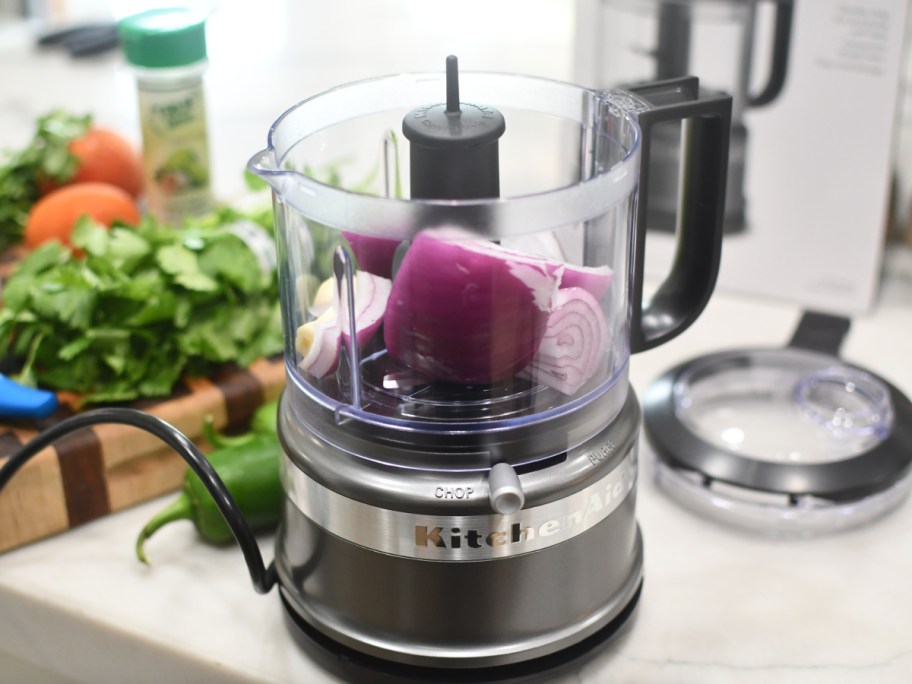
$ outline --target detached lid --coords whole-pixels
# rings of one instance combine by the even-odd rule
[[[205,29],[205,16],[195,11],[184,8],[165,8],[147,11],[125,18],[118,25],[126,59],[132,65],[149,68],[164,68],[185,66],[205,60],[207,56]]]
[[[645,432],[658,457],[656,475],[659,485],[685,505],[730,523],[775,534],[824,532],[865,522],[896,506],[910,492],[912,455],[912,403],[884,380],[833,355],[807,349],[789,348],[721,352],[680,365],[649,386],[644,398]]]

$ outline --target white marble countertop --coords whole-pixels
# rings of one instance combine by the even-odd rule
[[[778,540],[751,535],[696,516],[663,495],[651,480],[650,449],[644,442],[637,514],[645,539],[645,584],[636,614],[604,653],[564,682],[748,683],[769,682],[832,683],[907,682],[912,678],[912,504],[907,502],[885,517],[859,529],[811,539]],[[335,682],[300,651],[287,632],[276,593],[261,597],[252,589],[240,551],[200,545],[189,525],[174,525],[147,544],[152,566],[139,565],[132,554],[135,533],[166,499],[145,504],[56,537],[0,556],[0,650],[54,674],[35,681],[125,682]],[[632,383],[640,393],[651,380],[678,361],[712,351],[757,345],[782,346],[799,318],[798,308],[717,293],[700,321],[673,343],[632,358]],[[912,335],[912,258],[900,253],[876,311],[855,321],[844,348],[846,358],[886,376],[907,394],[912,393],[912,365],[908,357]],[[271,558],[272,538],[263,538],[260,545],[266,558]],[[38,676],[22,662],[5,664]]]
[[[645,585],[635,616],[601,655],[563,682],[754,683],[764,682],[845,683],[912,682],[912,503],[863,528],[813,539],[779,540],[752,535],[697,517],[664,496],[651,480],[650,449],[644,442],[637,515],[645,540]],[[138,564],[133,554],[134,535],[167,498],[113,515],[54,538],[0,555],[0,682],[309,682],[336,682],[296,647],[285,627],[276,591],[264,597],[253,592],[240,551],[200,545],[189,525],[172,525],[148,544],[152,566]],[[255,4],[270,21],[251,19],[250,32],[240,47],[213,37],[212,128],[219,191],[229,193],[238,186],[245,159],[264,144],[267,127],[284,107],[321,87],[377,73],[438,68],[441,34],[401,42],[399,51],[386,50],[392,27],[385,2],[361,5],[373,30],[354,43],[359,50],[331,53],[323,24],[345,19],[344,3],[262,1]],[[34,116],[53,106],[92,110],[99,120],[130,131],[136,120],[132,81],[115,55],[78,64],[56,54],[36,54],[20,24],[0,24],[0,146],[17,144],[29,134]],[[798,306],[719,291],[696,324],[672,343],[632,358],[631,382],[640,395],[654,378],[681,360],[723,349],[786,344],[801,314]],[[893,254],[877,309],[856,318],[842,351],[845,358],[885,376],[908,395],[912,390],[912,255],[904,250]],[[567,78],[570,56],[566,48],[571,29],[564,2],[539,2],[537,12],[541,51],[520,53],[509,40],[480,37],[445,51],[458,51],[463,62],[485,62],[486,67]],[[229,1],[220,22],[246,15]],[[269,23],[281,20],[288,29],[274,39]],[[266,558],[272,558],[272,538],[263,537],[260,544]]]

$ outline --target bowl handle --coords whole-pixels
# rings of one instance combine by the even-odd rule
[[[700,93],[698,78],[684,77],[649,84],[629,89],[647,107],[640,107],[634,112],[642,132],[640,173],[631,260],[631,351],[635,353],[655,347],[677,336],[693,323],[705,307],[714,288],[720,264],[731,119],[732,97],[721,93]],[[643,302],[643,271],[650,183],[650,150],[652,129],[657,123],[682,120],[681,175],[677,213],[677,246],[671,269],[648,303]]]

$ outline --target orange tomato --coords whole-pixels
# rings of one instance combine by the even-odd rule
[[[95,182],[88,182],[70,185],[54,190],[43,197],[31,208],[24,232],[24,241],[27,247],[32,249],[49,240],[56,239],[69,246],[69,236],[77,220],[83,215],[87,215],[97,222],[109,227],[116,221],[135,226],[140,221],[140,210],[133,197],[119,187],[110,184]]]
[[[135,198],[139,197],[143,189],[143,169],[140,154],[134,146],[117,132],[102,127],[93,127],[82,136],[74,139],[69,143],[69,150],[80,160],[75,175],[67,181],[67,185],[89,182],[100,182],[116,185]]]

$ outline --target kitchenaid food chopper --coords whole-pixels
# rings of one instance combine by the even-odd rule
[[[580,57],[580,69],[590,74],[586,80],[599,87],[626,87],[640,83],[698,73],[705,84],[731,94],[733,99],[731,142],[724,224],[727,232],[738,232],[747,228],[747,203],[745,197],[748,139],[745,114],[750,109],[771,104],[778,98],[785,86],[791,42],[794,0],[591,0],[587,16],[578,22],[579,30],[588,34],[578,37],[590,46]],[[649,215],[649,227],[667,232],[674,229],[676,215],[680,135],[679,126],[665,125],[655,129],[651,161],[654,168],[653,197]],[[769,42],[756,40],[762,34],[770,34]],[[755,82],[758,77],[765,80],[760,86]]]
[[[635,517],[639,405],[628,383],[629,354],[661,345],[689,327],[712,293],[719,265],[731,107],[730,96],[701,92],[696,78],[669,79],[628,91],[595,91],[556,81],[495,73],[458,74],[454,57],[444,73],[404,74],[341,86],[297,103],[279,118],[248,168],[272,186],[287,378],[278,416],[285,500],[274,563],[267,564],[231,493],[197,446],[173,426],[134,407],[104,407],[74,415],[42,432],[0,466],[0,491],[23,464],[60,438],[92,424],[121,423],[144,429],[178,451],[203,483],[241,547],[255,590],[267,594],[277,582],[290,630],[315,658],[350,681],[529,682],[578,667],[632,614],[642,587],[643,545]],[[678,257],[647,303],[643,296],[644,217],[650,202],[650,133],[659,122],[684,120]]]
[[[451,57],[446,73],[389,76],[342,86],[303,101],[285,112],[270,129],[267,148],[253,157],[248,168],[273,187],[288,382],[278,415],[287,501],[277,544],[275,568],[289,622],[303,644],[325,663],[363,682],[373,673],[416,679],[528,681],[532,674],[570,666],[610,636],[632,611],[642,586],[642,544],[634,513],[639,407],[628,383],[629,356],[679,335],[699,314],[713,289],[719,262],[731,97],[701,92],[694,77],[647,85],[632,91],[594,91],[555,81],[491,73],[458,73]],[[644,211],[650,202],[649,132],[658,121],[686,121],[679,258],[648,304],[643,302]]]

